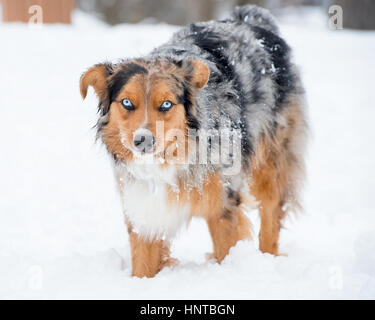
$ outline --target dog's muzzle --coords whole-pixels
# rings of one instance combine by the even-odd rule
[[[141,130],[143,132],[135,133],[133,141],[134,145],[140,152],[145,153],[152,153],[155,145],[155,139],[153,135],[145,130]]]

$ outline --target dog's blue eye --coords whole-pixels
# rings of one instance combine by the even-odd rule
[[[173,103],[172,102],[167,100],[168,101],[164,101],[160,107],[160,111],[168,111],[173,105]]]
[[[130,110],[134,110],[134,107],[132,103],[129,99],[123,99],[122,102],[121,102],[125,109]]]

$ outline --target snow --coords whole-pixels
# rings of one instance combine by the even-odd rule
[[[0,74],[1,145],[0,162],[0,299],[78,299],[82,298],[127,299],[261,299],[268,298],[375,299],[375,222],[373,192],[375,185],[373,166],[375,158],[373,120],[375,116],[373,97],[373,83],[375,40],[375,32],[329,31],[323,16],[315,12],[310,20],[304,16],[285,19],[280,29],[295,51],[295,59],[301,67],[310,107],[311,135],[308,162],[308,180],[305,190],[305,213],[288,219],[281,236],[281,250],[289,256],[273,257],[258,250],[259,219],[254,211],[248,213],[254,224],[254,241],[244,241],[235,246],[221,265],[206,260],[205,253],[212,250],[207,228],[201,220],[194,220],[188,229],[181,232],[173,245],[173,254],[182,263],[173,269],[165,269],[153,279],[131,278],[129,246],[111,166],[104,148],[95,142],[96,100],[92,90],[85,101],[81,101],[78,86],[79,76],[85,69],[98,62],[142,55],[168,39],[176,27],[164,25],[122,25],[111,28],[77,11],[73,26],[56,25],[33,28],[18,24],[0,24],[2,70]]]

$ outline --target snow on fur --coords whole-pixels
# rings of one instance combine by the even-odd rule
[[[93,144],[95,132],[91,127],[96,123],[95,105],[96,99],[92,91],[82,104],[78,87],[80,72],[99,61],[144,55],[168,40],[177,27],[162,25],[123,25],[110,28],[77,13],[74,26],[44,26],[40,29],[17,24],[0,26],[2,39],[0,84],[1,132],[0,175],[0,298],[159,298],[229,299],[254,298],[375,298],[375,223],[373,195],[375,184],[373,169],[375,154],[372,147],[374,139],[373,120],[375,113],[372,97],[375,38],[375,32],[328,31],[323,25],[326,21],[313,13],[302,19],[290,18],[290,23],[281,24],[280,31],[294,50],[295,60],[301,67],[309,104],[312,127],[312,140],[308,161],[308,184],[305,191],[305,214],[289,220],[281,235],[281,251],[287,253],[288,257],[275,257],[259,252],[256,235],[259,229],[257,213],[248,212],[254,226],[255,240],[238,243],[221,265],[206,260],[205,253],[212,249],[207,228],[201,220],[194,220],[189,227],[181,232],[172,249],[172,254],[182,262],[179,267],[164,270],[153,279],[132,279],[127,237],[111,166],[104,149],[100,144]]]

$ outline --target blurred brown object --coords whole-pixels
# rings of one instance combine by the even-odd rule
[[[71,24],[71,14],[75,6],[75,0],[1,0],[2,6],[3,22],[24,22],[35,21],[34,16],[39,13],[41,18],[41,22],[46,23],[58,23]],[[39,6],[42,10],[40,12],[36,9],[32,6]]]
[[[151,23],[156,23],[162,21],[170,24],[179,25],[185,25],[197,21],[211,20],[215,18],[217,9],[225,2],[235,0],[110,0],[77,0],[78,7],[85,12],[95,13],[97,17],[102,19],[111,25],[115,25],[121,23],[136,23],[140,22]]]

